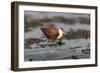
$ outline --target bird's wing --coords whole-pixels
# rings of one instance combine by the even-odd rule
[[[48,39],[57,39],[58,34],[59,36],[58,29],[56,28],[43,28],[42,30],[44,34],[45,34]]]

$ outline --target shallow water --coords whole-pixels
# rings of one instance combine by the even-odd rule
[[[64,38],[62,42],[65,44],[60,46],[58,45],[54,46],[50,45],[52,46],[48,46],[46,45],[47,41],[36,43],[32,43],[34,44],[28,45],[32,48],[25,48],[24,51],[24,61],[42,61],[51,60],[55,60],[70,59],[83,59],[90,58],[90,51],[87,52],[87,51],[85,52],[81,50],[84,50],[88,49],[90,50],[90,38],[86,39],[72,39],[68,40]],[[25,39],[32,38],[38,38],[43,40],[47,40],[46,37],[41,37],[44,35],[40,29],[40,27],[36,27],[38,28],[31,28],[32,30],[33,31],[25,32],[24,38],[25,36]],[[56,27],[61,27],[63,28],[65,32],[70,30],[71,29],[76,30],[81,29],[90,30],[90,26],[85,24],[81,25],[83,24],[79,25],[81,24],[70,25],[60,24],[57,23],[56,25],[55,23]],[[48,43],[51,44],[52,44],[52,42]],[[40,46],[40,45],[44,45],[45,46]]]
[[[91,48],[88,46],[89,42],[89,39],[85,40],[86,39],[79,39],[77,40],[64,40],[63,43],[64,41],[66,45],[52,47],[48,46],[46,46],[42,48],[41,46],[37,46],[37,44],[35,44],[31,45],[32,49],[30,49],[26,48],[24,51],[25,61],[29,61],[29,59],[32,59],[34,61],[39,61],[44,60],[42,61],[47,60],[53,60],[68,59],[75,59],[71,56],[76,56],[76,58],[81,59],[85,58],[89,58],[90,56],[90,54],[88,53],[86,54],[81,51],[88,48],[89,49]]]

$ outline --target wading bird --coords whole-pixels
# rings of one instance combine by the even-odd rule
[[[42,31],[48,40],[47,44],[47,46],[49,42],[52,41],[55,43],[53,44],[57,44],[58,42],[58,45],[61,45],[61,41],[63,37],[64,32],[63,29],[63,28],[50,27],[45,27],[40,29],[42,30]]]

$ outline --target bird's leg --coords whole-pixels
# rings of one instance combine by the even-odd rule
[[[60,46],[62,46],[62,40],[61,38],[58,42],[57,40],[57,44]]]
[[[59,40],[55,40],[54,42],[54,46],[57,46],[58,45],[57,42]]]
[[[47,41],[47,47],[49,44],[50,40]]]
[[[54,40],[53,46],[56,46],[56,42]]]

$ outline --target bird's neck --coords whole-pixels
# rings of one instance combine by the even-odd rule
[[[56,38],[59,39],[63,37],[63,33],[64,33],[62,29],[59,29],[59,36]]]

